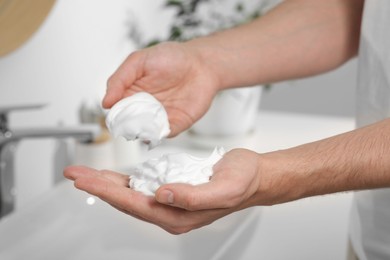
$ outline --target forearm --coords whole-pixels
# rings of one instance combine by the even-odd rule
[[[386,119],[378,123],[343,134],[326,139],[285,150],[274,152],[260,156],[260,164],[273,173],[272,176],[280,176],[279,188],[286,192],[275,199],[275,203],[287,201],[312,196],[354,190],[370,189],[390,187],[390,119]],[[271,186],[269,182],[266,186]]]
[[[219,80],[221,89],[225,88],[273,82],[312,75],[330,70],[338,66],[356,54],[358,46],[363,0],[335,0],[323,1],[301,0],[289,0],[284,2],[264,16],[250,23],[205,37],[196,39],[185,44],[197,51],[204,62],[215,74]]]

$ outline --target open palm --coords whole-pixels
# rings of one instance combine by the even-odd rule
[[[237,149],[227,153],[221,161],[214,168],[215,172],[210,182],[196,186],[185,184],[174,183],[161,186],[156,193],[156,197],[148,196],[129,188],[129,176],[106,170],[101,171],[81,166],[75,166],[67,167],[64,172],[65,177],[73,181],[76,187],[100,198],[119,210],[138,219],[154,224],[173,234],[181,234],[209,224],[222,217],[239,210],[255,205],[259,182],[258,167],[258,155],[253,152],[241,149]],[[170,202],[165,199],[167,190],[174,195],[175,200]]]

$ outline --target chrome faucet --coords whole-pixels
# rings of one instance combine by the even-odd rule
[[[41,108],[45,105],[30,105],[24,106],[0,107],[0,219],[14,210],[15,206],[15,192],[14,153],[16,145],[21,139],[40,138],[74,138],[81,142],[92,142],[100,133],[100,127],[97,125],[83,125],[75,127],[62,127],[40,128],[16,129],[10,129],[8,125],[8,113],[14,111],[19,110],[34,109]]]

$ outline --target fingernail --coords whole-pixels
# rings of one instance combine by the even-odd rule
[[[169,204],[173,204],[174,202],[174,195],[171,191],[167,190],[164,190],[160,193],[159,200],[161,203]]]

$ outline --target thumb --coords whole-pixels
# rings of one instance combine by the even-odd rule
[[[228,208],[233,206],[234,201],[229,195],[229,189],[224,187],[230,187],[224,185],[227,183],[221,182],[212,182],[204,184],[194,186],[189,184],[169,184],[162,186],[157,190],[156,195],[156,200],[160,203],[180,208],[191,211],[210,209],[224,208]]]

